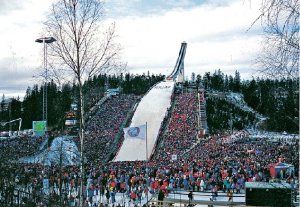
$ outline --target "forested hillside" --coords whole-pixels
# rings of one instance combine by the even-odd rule
[[[140,95],[145,93],[156,83],[164,79],[164,75],[152,75],[148,74],[139,75],[135,75],[127,73],[125,76],[122,74],[118,76],[114,75],[102,75],[96,76],[84,83],[85,105],[85,111],[92,107],[95,103],[103,97],[105,92],[109,88],[122,88],[123,92],[128,94],[132,93],[133,94]],[[13,98],[9,108],[0,111],[0,122],[16,119],[21,117],[23,120],[22,129],[28,129],[32,127],[32,121],[42,120],[42,107],[44,86],[35,85],[28,88],[22,103],[18,98]],[[77,103],[79,92],[76,84],[65,84],[60,87],[52,81],[47,84],[48,102],[48,121],[50,128],[59,129],[63,128],[65,115],[70,109],[71,103]],[[0,131],[8,130],[8,126],[2,127],[0,125]],[[14,123],[11,130],[17,130],[18,125]],[[1,104],[4,105],[5,96],[3,94]]]
[[[222,74],[221,70],[216,70],[213,74],[209,73],[205,73],[203,77],[193,73],[190,81],[186,81],[185,86],[189,86],[204,87],[206,92],[208,124],[211,132],[216,132],[221,130],[240,129],[254,127],[258,121],[256,113],[263,115],[267,119],[261,127],[265,130],[282,132],[299,133],[299,79],[262,79],[258,78],[250,80],[242,80],[238,71],[236,71],[234,76]],[[95,76],[84,83],[85,103],[86,111],[90,108],[99,100],[104,96],[105,91],[109,88],[121,88],[123,93],[140,95],[146,93],[151,86],[164,79],[164,75],[152,75],[148,74],[138,75],[128,74],[118,76],[114,75],[103,75]],[[42,120],[42,102],[43,86],[35,85],[27,88],[23,103],[17,98],[12,99],[10,106],[7,110],[0,110],[0,121],[7,121],[21,117],[23,121],[22,129],[31,128],[33,120]],[[78,87],[74,84],[65,84],[60,87],[52,81],[47,84],[48,98],[48,116],[49,126],[59,129],[63,127],[65,113],[69,111],[71,103],[76,103],[78,99]],[[246,105],[253,109],[253,111],[246,111],[237,105],[224,98],[228,94],[234,92],[242,95]],[[219,98],[213,98],[207,94],[218,94]],[[3,94],[1,105],[4,104],[5,97]],[[17,130],[17,124],[14,124],[12,130]],[[0,128],[0,130],[8,130],[8,126]]]
[[[266,130],[271,131],[276,131],[281,132],[286,131],[292,133],[299,133],[299,79],[262,79],[258,78],[250,80],[242,80],[238,71],[236,71],[234,76],[222,74],[221,70],[217,70],[212,74],[206,72],[202,78],[202,76],[193,74],[192,79],[197,85],[201,83],[207,92],[220,92],[225,94],[231,92],[241,93],[244,97],[245,103],[255,111],[268,118],[262,127]],[[234,129],[239,129],[255,123],[251,114],[244,112],[228,101],[217,99],[207,99],[208,121],[209,126],[213,131],[230,129],[229,121],[232,117]]]

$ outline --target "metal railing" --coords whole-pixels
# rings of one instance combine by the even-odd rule
[[[19,206],[17,207],[26,206],[35,206],[35,204],[39,204],[41,206],[59,206],[57,201],[55,201],[55,199],[42,194],[42,193],[35,190],[31,190],[33,191],[31,193],[27,191],[19,189],[13,186],[3,186],[0,190],[0,206]]]

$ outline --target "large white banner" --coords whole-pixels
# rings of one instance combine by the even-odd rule
[[[146,137],[146,124],[143,124],[145,125],[141,125],[136,127],[130,127],[122,129],[124,130],[125,139],[133,139],[131,138],[145,139]]]

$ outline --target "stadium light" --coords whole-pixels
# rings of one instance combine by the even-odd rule
[[[35,42],[42,43],[51,43],[55,41],[56,41],[56,39],[52,37],[42,37],[44,38],[39,38],[35,40]]]
[[[43,37],[35,40],[35,42],[39,43],[43,43],[43,64],[45,72],[45,82],[43,90],[43,121],[46,121],[46,128],[45,126],[46,135],[47,137],[48,126],[48,122],[47,124],[48,119],[47,108],[47,89],[48,77],[47,60],[47,46],[46,44],[52,43],[56,41],[56,39],[52,37]]]

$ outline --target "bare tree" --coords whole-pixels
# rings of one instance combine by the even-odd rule
[[[83,199],[82,195],[84,174],[84,131],[85,127],[84,116],[84,96],[82,88],[84,81],[89,78],[100,73],[104,73],[113,70],[122,68],[123,64],[119,62],[120,45],[115,42],[116,37],[114,24],[111,24],[106,31],[100,23],[103,18],[103,3],[98,0],[58,0],[52,7],[51,12],[45,24],[47,32],[50,36],[54,37],[57,41],[50,45],[49,56],[54,69],[53,73],[60,76],[64,77],[68,76],[75,79],[78,83],[79,89],[80,124],[81,164],[80,168],[82,180],[81,184],[80,201],[81,207],[83,204]]]
[[[299,0],[262,0],[261,11],[260,16],[251,24],[253,25],[260,20],[263,29],[264,35],[262,43],[262,50],[257,59],[257,62],[261,68],[259,72],[266,76],[275,78],[280,77],[284,77],[293,78],[298,77],[299,57]]]

